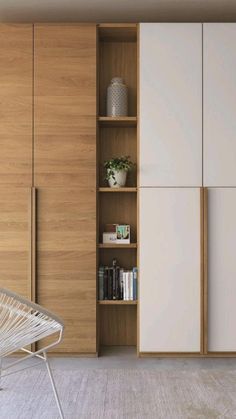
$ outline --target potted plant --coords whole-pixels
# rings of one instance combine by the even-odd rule
[[[122,156],[120,157],[112,158],[112,159],[105,161],[104,166],[106,170],[106,177],[105,179],[107,180],[110,187],[115,187],[117,188],[125,186],[127,177],[127,173],[133,168],[134,164],[130,159],[130,156]]]

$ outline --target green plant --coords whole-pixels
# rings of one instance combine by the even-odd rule
[[[126,172],[131,171],[135,164],[130,160],[130,156],[120,156],[122,157],[113,158],[104,162],[104,167],[106,170],[106,175],[105,180],[109,180],[111,177],[114,181],[115,186],[117,183],[115,177],[115,172],[125,170]]]

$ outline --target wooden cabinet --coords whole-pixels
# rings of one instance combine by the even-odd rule
[[[32,199],[30,188],[6,188],[0,187],[0,212],[1,216],[0,223],[0,287],[6,288],[19,294],[27,298],[31,299],[32,292],[31,279],[32,260],[31,245],[31,221]]]
[[[33,29],[32,25],[14,24],[0,24],[0,121],[0,186],[25,187],[32,187],[32,107],[33,99],[32,95],[33,83],[32,71],[33,61]]]
[[[198,23],[142,23],[137,38],[137,25],[132,24],[66,24],[38,24],[34,25],[0,24],[0,266],[0,285],[34,300],[35,293],[38,302],[61,316],[65,321],[65,338],[57,352],[95,354],[97,350],[96,284],[97,254],[101,265],[109,265],[115,256],[127,270],[139,264],[139,302],[99,302],[101,344],[135,345],[138,338],[140,353],[205,353],[203,349],[219,353],[236,351],[236,340],[234,331],[236,266],[234,252],[236,197],[235,139],[236,129],[236,54],[235,50],[236,24],[211,23],[202,25]],[[123,77],[129,89],[129,116],[115,119],[105,117],[107,84],[116,74]],[[107,188],[104,178],[104,160],[114,157],[114,153],[129,155],[137,165],[129,177],[126,187],[119,191]],[[131,225],[131,244],[119,248],[104,246],[101,241],[105,223],[126,222]],[[208,227],[203,217],[203,199],[202,185],[209,186]],[[208,249],[208,271],[205,263],[205,271],[208,275],[208,288],[203,277],[203,251]],[[137,150],[137,126],[139,131],[139,150]],[[139,52],[139,71],[137,71],[137,48]],[[203,240],[203,227],[208,236]],[[140,328],[136,334],[136,319]],[[99,199],[97,223],[97,194]]]
[[[32,265],[31,238],[32,212],[32,194],[31,190],[32,182],[32,107],[33,99],[32,95],[33,83],[33,26],[21,24],[0,24],[0,287],[7,288],[28,298],[32,297],[32,285],[31,281]]]
[[[35,187],[82,187],[93,188],[96,184],[96,57],[96,25],[56,25],[35,25],[35,69],[35,80],[34,84],[35,100],[35,106],[34,110],[35,116],[34,128],[35,148]]]
[[[203,37],[204,41],[204,57],[203,61],[204,65],[203,69],[204,79],[204,181],[204,186],[211,186],[215,187],[228,186],[236,186],[236,167],[235,163],[236,155],[236,143],[235,139],[236,135],[236,51],[235,47],[236,37],[236,23],[208,23],[203,25],[204,27]]]
[[[38,271],[37,292],[38,302],[62,317],[65,323],[65,333],[63,341],[57,351],[64,352],[96,353],[96,198],[95,191],[91,189],[68,188],[64,189],[60,188],[42,188],[37,191],[37,267]]]
[[[236,153],[236,110],[236,53],[235,49],[236,23],[203,23],[203,34],[199,24],[140,24],[140,178],[141,189],[140,212],[140,351],[161,353],[176,352],[194,352],[208,354],[236,353],[236,340],[234,331],[236,278],[235,246],[236,224],[235,220],[236,204],[236,171],[235,159]],[[209,187],[207,201],[207,191],[185,188],[200,186],[203,180],[203,186]],[[172,190],[170,186],[181,187]],[[201,118],[203,112],[203,128]]]
[[[236,317],[236,269],[235,246],[236,224],[236,189],[232,188],[210,188],[208,191],[208,351],[213,352],[236,352],[235,315]]]
[[[194,188],[142,188],[140,194],[140,318],[140,342],[139,346],[140,352],[157,352],[161,353],[178,352],[201,352],[201,302],[200,298],[201,292],[201,254],[200,250],[201,234],[201,225],[200,220],[201,208],[200,189]]]
[[[201,24],[190,23],[141,23],[140,28],[140,186],[183,186],[198,187],[202,186],[202,28]]]
[[[96,25],[35,25],[35,74],[34,89],[35,93],[34,152],[34,171],[37,201],[37,301],[62,317],[65,322],[65,339],[56,351],[74,353],[96,353],[96,182]]]

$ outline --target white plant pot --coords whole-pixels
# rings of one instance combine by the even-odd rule
[[[108,181],[110,187],[117,188],[124,187],[126,183],[127,175],[127,171],[125,170],[122,170],[118,171],[114,171],[115,181],[111,176]]]

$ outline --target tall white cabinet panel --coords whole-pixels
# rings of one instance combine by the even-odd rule
[[[141,23],[140,28],[140,186],[202,186],[202,25],[197,23]]]
[[[236,23],[208,23],[203,25],[204,53],[204,116],[204,186],[236,186],[236,79]]]
[[[140,320],[140,352],[200,352],[200,293],[201,289],[200,282],[200,188],[143,188],[140,192]]]
[[[236,189],[232,188],[213,188],[208,190],[208,351],[236,351],[236,330],[235,326],[236,312],[236,213]]]

